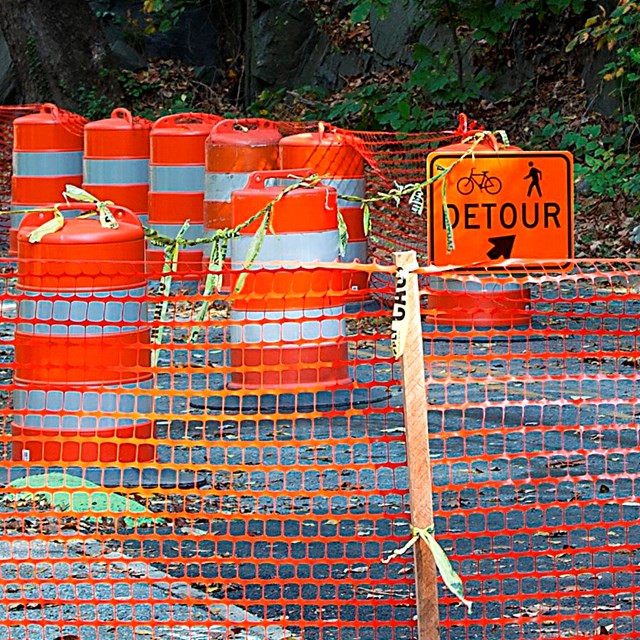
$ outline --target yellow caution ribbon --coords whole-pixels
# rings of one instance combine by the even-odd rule
[[[53,212],[54,217],[49,220],[30,232],[28,237],[29,243],[39,243],[45,236],[56,232],[64,226],[64,217],[57,207],[52,207],[54,208],[49,210]]]
[[[396,558],[401,556],[414,546],[421,538],[427,545],[433,556],[439,572],[445,584],[449,590],[467,609],[468,613],[472,611],[473,602],[465,598],[463,584],[461,579],[451,564],[446,554],[434,536],[434,527],[417,528],[411,523],[410,528],[413,537],[401,547],[393,551],[389,557],[381,560],[383,564],[387,564]]]
[[[408,286],[408,275],[420,267],[416,259],[411,263],[398,267],[395,273],[396,288],[393,307],[391,329],[391,340],[392,352],[395,359],[399,359],[402,355],[405,347],[409,322],[409,316],[407,312]]]
[[[115,217],[109,208],[115,204],[111,201],[102,201],[85,190],[70,184],[66,184],[65,190],[62,194],[68,204],[70,199],[78,202],[82,202],[94,204],[96,210],[82,214],[78,217],[82,218],[92,216],[97,211],[99,215],[100,224],[104,228],[109,228],[114,229],[119,227],[118,223]]]
[[[340,257],[344,256],[347,248],[348,242],[349,237],[348,230],[345,220],[340,210],[338,208],[337,217],[339,237],[339,245],[338,249]]]
[[[79,202],[91,203],[95,205],[95,210],[86,212],[77,217],[84,218],[92,216],[98,213],[101,226],[104,228],[109,228],[114,229],[119,227],[118,222],[109,207],[115,204],[111,201],[102,201],[85,190],[73,185],[67,184],[65,190],[62,194],[67,204],[70,204],[69,199]],[[23,213],[46,212],[51,211],[55,216],[30,232],[28,238],[30,243],[38,243],[47,235],[54,233],[63,228],[65,220],[58,207],[54,205],[52,208],[13,211],[12,214]]]

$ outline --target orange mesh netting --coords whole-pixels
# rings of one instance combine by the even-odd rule
[[[204,293],[205,270],[165,273],[136,259],[145,244],[139,226],[125,216],[118,228],[90,232],[123,234],[122,251],[82,242],[65,260],[63,244],[45,256],[49,240],[34,244],[19,235],[19,259],[1,261],[0,296],[2,318],[0,520],[0,628],[5,638],[54,640],[151,637],[166,639],[416,639],[412,554],[381,563],[411,536],[400,367],[390,353],[391,310],[378,302],[393,297],[391,267],[282,263],[243,268],[237,259],[231,267],[229,293]],[[435,535],[461,577],[473,607],[470,613],[439,584],[442,636],[453,639],[639,637],[637,580],[640,491],[638,487],[637,385],[640,264],[626,261],[581,261],[562,273],[547,265],[513,267],[502,275],[422,274],[423,335],[434,485]],[[374,211],[373,253],[391,261],[390,250],[424,247],[423,225],[404,204]],[[404,181],[423,181],[423,158],[435,138],[359,133],[376,163],[396,161]],[[354,293],[352,282],[364,275],[369,287]],[[290,249],[310,239],[294,235]],[[389,183],[373,177],[370,190]],[[322,239],[314,237],[308,246],[319,249]]]
[[[189,282],[174,283],[162,319],[155,322],[162,340],[155,365],[149,356],[148,323],[135,323],[144,330],[124,344],[120,361],[114,361],[111,333],[99,338],[101,356],[65,364],[51,361],[45,382],[31,383],[31,389],[59,389],[66,378],[74,378],[70,390],[88,392],[76,379],[100,376],[110,384],[92,385],[81,411],[79,397],[37,399],[26,409],[23,380],[42,364],[42,353],[29,353],[24,336],[36,328],[62,347],[63,304],[54,323],[42,305],[37,322],[29,318],[34,298],[7,273],[3,277],[4,436],[2,574],[4,629],[25,628],[31,637],[92,636],[111,632],[169,637],[415,637],[411,556],[381,563],[409,534],[401,384],[389,343],[390,312],[372,302],[341,306],[342,328],[332,327],[335,301],[304,327],[281,323],[288,347],[306,348],[306,364],[253,363],[251,348],[274,348],[274,319],[252,316],[242,343],[238,343],[238,319],[218,295],[196,341],[188,339],[200,299]],[[456,327],[427,313],[424,327],[437,537],[460,573],[474,608],[470,614],[441,588],[441,618],[447,637],[593,637],[605,633],[620,638],[637,637],[636,575],[638,540],[637,440],[638,264],[584,261],[566,275],[545,271],[500,282],[517,285],[531,302],[530,317],[516,328]],[[107,319],[83,320],[84,325],[125,329],[140,300],[133,288],[122,298],[113,293]],[[311,380],[329,367],[336,384],[276,385],[292,372]],[[114,419],[137,420],[137,433],[112,434]],[[150,274],[149,304],[158,305],[157,274]],[[324,361],[312,345],[332,344],[333,361]],[[269,271],[255,276],[293,282],[285,271]],[[87,456],[102,455],[103,462],[78,462],[80,446]],[[31,461],[15,459],[21,445],[29,447]],[[121,397],[120,411],[112,409],[108,393]],[[82,415],[83,435],[71,431]],[[255,287],[244,299],[258,301]],[[45,431],[25,428],[40,421]],[[122,318],[117,304],[129,304]],[[71,302],[61,291],[52,297]],[[96,394],[108,394],[100,407]]]

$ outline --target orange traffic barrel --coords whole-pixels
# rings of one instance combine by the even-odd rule
[[[147,321],[144,263],[145,241],[142,225],[134,213],[114,205],[111,210],[118,224],[118,228],[104,228],[96,217],[67,219],[62,229],[44,236],[39,242],[29,242],[30,233],[53,218],[52,212],[33,212],[25,216],[18,232],[18,309],[15,339],[15,370],[13,396],[12,459],[17,461],[124,462],[152,460],[155,453],[153,444],[141,442],[152,437],[150,351],[150,330]],[[90,213],[92,204],[59,205],[68,212]]]
[[[147,209],[149,186],[149,135],[151,123],[145,119],[134,117],[128,109],[116,108],[109,118],[89,123],[84,127],[84,137],[83,188],[101,200],[110,200],[130,210],[140,217],[144,225],[147,221]]]
[[[232,227],[232,193],[247,186],[251,171],[278,169],[278,145],[282,137],[275,122],[258,118],[245,119],[229,119],[221,121],[214,126],[206,142],[204,222],[205,231],[209,232]],[[206,256],[208,266],[209,249]],[[227,288],[228,283],[223,286]]]
[[[60,109],[56,105],[48,103],[42,105],[39,112],[16,118],[13,123],[14,136],[13,155],[13,172],[11,184],[11,209],[15,211],[49,206],[61,200],[66,184],[78,186],[82,183],[83,138],[84,118]],[[11,226],[9,240],[9,255],[17,255],[17,235],[19,226],[24,214],[17,213],[11,216]]]
[[[494,274],[468,276],[464,277],[454,271],[440,276],[429,277],[428,314],[437,324],[464,328],[479,329],[505,327],[528,326],[531,318],[531,306],[530,291],[511,274],[502,276]],[[502,151],[521,151],[518,146],[498,147],[493,136],[488,136],[475,146],[474,153],[498,153]],[[454,152],[463,154],[471,148],[472,143],[465,143],[454,144],[439,148],[437,152]]]
[[[346,225],[349,237],[345,254],[341,259],[345,262],[368,262],[368,244],[365,232],[362,204],[344,198],[351,195],[364,199],[366,188],[364,158],[358,149],[362,142],[358,137],[333,130],[327,130],[325,123],[319,122],[317,131],[296,134],[283,138],[280,143],[280,166],[284,169],[291,169],[297,167],[311,167],[322,177],[323,184],[335,187],[338,193],[338,206]],[[350,299],[362,299],[363,295],[356,293],[367,288],[368,275],[362,272],[354,278],[352,284],[354,291]]]
[[[320,185],[309,188],[295,189],[273,205],[270,222],[251,270],[245,273],[245,281],[239,281],[237,269],[241,270],[261,221],[255,221],[229,242],[234,288],[242,284],[240,292],[232,296],[228,336],[231,388],[276,388],[303,389],[332,387],[350,382],[344,308],[344,278],[341,270],[313,266],[313,262],[337,262],[339,252],[339,237],[337,211],[337,194],[335,188]],[[253,172],[246,188],[232,193],[232,225],[238,226],[271,202],[281,193],[283,186],[265,186],[265,181],[289,172]]]
[[[150,227],[168,237],[174,239],[185,221],[189,220],[189,228],[182,238],[192,240],[203,236],[203,207],[205,183],[205,141],[213,125],[223,119],[218,116],[202,113],[183,113],[162,117],[153,124],[150,136],[150,186],[148,205]],[[178,273],[201,272],[203,263],[203,249],[200,245],[180,250]],[[165,258],[164,250],[149,244],[146,260],[160,271]]]

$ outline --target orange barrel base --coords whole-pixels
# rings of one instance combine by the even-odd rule
[[[528,326],[531,322],[530,299],[530,293],[528,289],[521,288],[514,290],[476,291],[458,291],[430,292],[428,298],[428,308],[427,315],[433,318],[435,322],[460,327],[494,328],[503,327]]]
[[[61,439],[52,441],[50,432],[46,430],[12,425],[12,461],[44,462],[147,462],[155,459],[155,447],[150,444],[141,444],[134,442],[127,442],[128,439],[149,439],[153,437],[153,426],[150,421],[134,426],[119,427],[108,431],[82,433],[77,431],[59,431],[54,434]],[[64,440],[70,437],[74,440]]]
[[[146,279],[144,272],[144,233],[138,218],[129,210],[114,205],[109,207],[118,222],[117,228],[105,229],[96,218],[72,218],[60,229],[43,237],[40,243],[29,243],[29,232],[54,218],[52,213],[30,213],[24,219],[18,232],[18,316],[15,337],[15,369],[12,393],[13,413],[12,433],[17,438],[12,455],[14,460],[30,461],[99,462],[137,462],[153,460],[155,447],[141,439],[152,437],[153,377],[150,371],[150,328],[147,324]],[[60,205],[61,211],[93,211],[93,204]]]
[[[326,387],[352,384],[348,368],[348,351],[346,343],[324,343],[295,346],[288,344],[280,346],[264,346],[263,342],[262,346],[235,348],[229,350],[230,365],[236,370],[231,374],[228,388],[233,389],[243,388],[248,389],[272,388],[295,389],[300,392],[306,391],[305,385]]]
[[[15,381],[24,384],[40,383],[85,384],[124,384],[133,382],[140,378],[140,372],[150,365],[149,330],[145,328],[139,330],[95,336],[63,336],[27,333],[21,330],[25,323],[21,323],[15,337]]]
[[[149,375],[146,379],[116,386],[94,385],[70,385],[44,386],[17,383],[13,393],[14,418],[12,428],[12,436],[19,439],[13,444],[12,459],[17,461],[112,462],[148,461],[155,456],[155,446],[130,440],[134,438],[147,439],[153,437],[153,425],[148,415],[152,410],[153,402],[150,393],[154,379]]]

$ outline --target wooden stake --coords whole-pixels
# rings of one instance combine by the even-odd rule
[[[401,359],[408,473],[410,497],[411,521],[414,527],[421,529],[433,526],[432,479],[429,447],[427,405],[419,290],[417,274],[408,271],[416,266],[416,251],[394,252],[395,266],[404,268],[407,281],[405,301],[405,310],[408,321],[406,328],[406,340]],[[419,640],[440,640],[439,622],[437,572],[435,560],[425,541],[419,538],[413,547],[414,556],[417,610]]]

